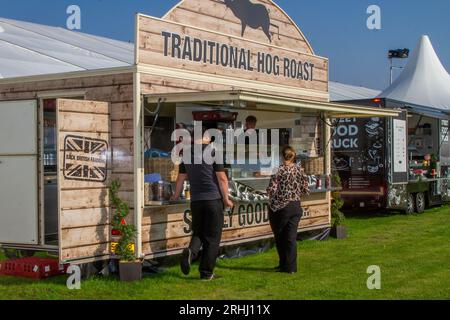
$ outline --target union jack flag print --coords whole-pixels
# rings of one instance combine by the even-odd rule
[[[97,182],[105,182],[107,178],[107,161],[108,145],[107,141],[77,136],[68,136],[65,138],[64,159],[64,178],[68,180],[75,180]]]

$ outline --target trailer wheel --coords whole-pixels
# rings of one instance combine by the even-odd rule
[[[416,198],[415,204],[416,206],[416,212],[419,213],[419,214],[424,212],[426,207],[426,201],[424,193],[417,193],[415,198]]]
[[[405,209],[406,214],[410,215],[414,213],[415,211],[415,206],[414,195],[412,194],[408,194],[407,205],[406,211]]]

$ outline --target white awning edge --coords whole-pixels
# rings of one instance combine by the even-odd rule
[[[169,103],[187,103],[226,102],[238,101],[251,102],[264,105],[275,110],[277,106],[294,108],[296,110],[301,109],[316,112],[324,112],[330,117],[397,117],[401,111],[394,109],[388,109],[368,107],[318,101],[297,99],[289,97],[271,95],[245,91],[230,90],[230,91],[194,92],[169,93],[154,95],[143,95],[148,103],[156,103],[160,102]]]

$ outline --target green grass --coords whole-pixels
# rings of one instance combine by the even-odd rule
[[[201,299],[450,299],[450,206],[428,210],[425,214],[409,216],[401,215],[382,215],[348,218],[346,223],[349,228],[349,238],[345,240],[309,241],[299,243],[299,273],[295,275],[278,274],[270,271],[277,263],[277,257],[274,248],[268,252],[237,259],[219,261],[217,271],[224,278],[211,282],[199,282],[196,267],[189,277],[184,277],[177,267],[166,268],[162,273],[134,284],[122,283],[114,277],[104,278],[96,278],[82,282],[82,289],[77,291],[69,291],[65,286],[66,276],[42,281],[36,281],[6,277],[0,277],[0,299]],[[382,290],[368,290],[366,286],[368,275],[366,271],[369,265],[381,266]]]

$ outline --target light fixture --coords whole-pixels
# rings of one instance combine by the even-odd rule
[[[388,55],[389,59],[397,58],[398,59],[405,59],[409,57],[410,50],[406,48],[403,49],[389,50]]]
[[[393,69],[403,69],[403,67],[398,67],[393,65],[393,59],[407,59],[409,56],[410,50],[406,48],[402,49],[388,50],[388,56],[390,63],[390,84],[394,83],[393,82]]]

